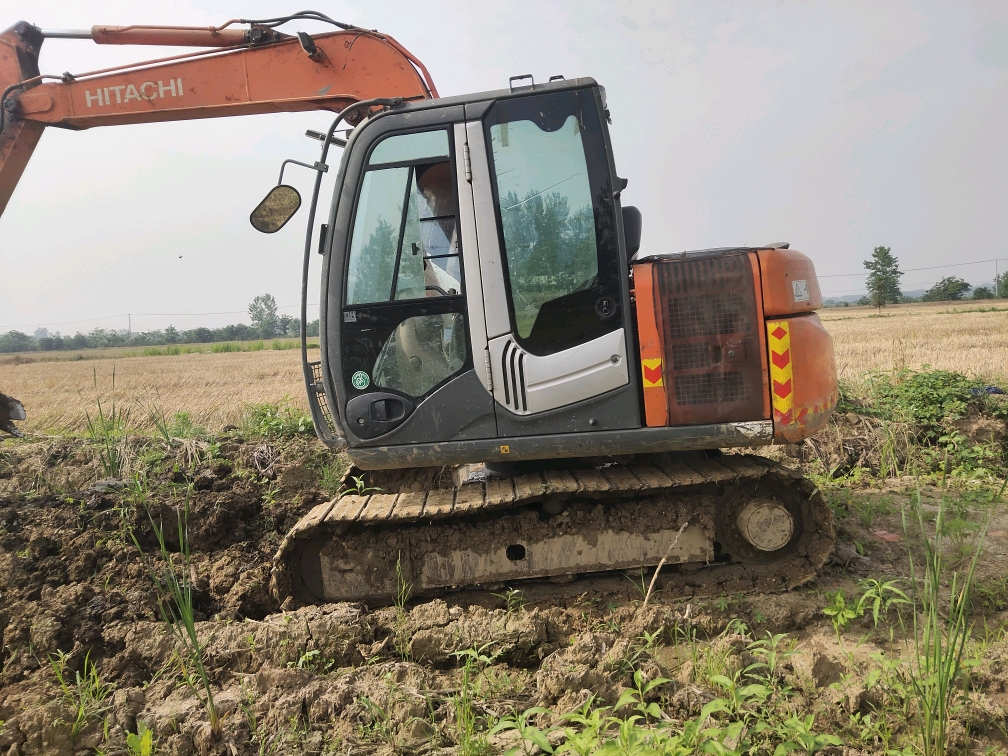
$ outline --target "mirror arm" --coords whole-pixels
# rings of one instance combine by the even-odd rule
[[[302,366],[313,422],[318,438],[329,447],[339,450],[347,448],[348,444],[346,437],[342,434],[338,407],[335,402],[327,403],[331,419],[331,425],[323,413],[319,404],[312,368],[307,356],[307,304],[308,282],[314,223],[323,174],[327,169],[326,160],[330,146],[337,141],[333,135],[340,122],[357,110],[380,106],[387,109],[401,107],[404,103],[403,97],[378,98],[356,102],[338,113],[322,140],[321,159],[314,165],[326,168],[316,168],[316,178],[309,211],[304,251],[300,326]],[[320,360],[325,353],[325,346],[321,340],[322,326],[320,313]],[[327,371],[322,369],[323,382]],[[323,362],[323,369],[328,366]]]
[[[282,185],[284,170],[288,164],[293,164],[323,173],[328,171],[329,166],[322,162],[316,162],[314,165],[292,159],[287,159],[282,162],[278,183],[278,186]]]

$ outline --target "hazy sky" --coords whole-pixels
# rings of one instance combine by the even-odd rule
[[[622,199],[643,211],[643,249],[671,251],[787,240],[814,260],[825,295],[859,291],[863,278],[827,277],[859,271],[874,245],[890,246],[905,269],[1008,256],[1008,3],[1003,2],[586,2],[337,2],[316,6],[338,20],[388,32],[426,63],[442,96],[499,88],[514,74],[593,76],[607,88],[618,172],[631,182]],[[132,312],[134,329],[248,322],[244,312],[253,296],[267,291],[296,315],[306,208],[278,234],[263,237],[248,226],[248,213],[275,182],[282,158],[315,161],[319,147],[301,134],[328,125],[331,115],[311,113],[46,132],[0,223],[0,330],[122,328]],[[166,2],[6,0],[0,6],[0,28],[23,18],[48,29],[136,23],[210,25],[234,17],[263,17],[301,9],[272,2]],[[43,73],[79,72],[164,54],[157,48],[100,47],[88,41],[46,40],[41,53]],[[905,290],[953,273],[976,283],[993,279],[992,264],[906,274]],[[311,173],[293,168],[291,181],[309,197]],[[177,313],[222,313],[187,318]]]

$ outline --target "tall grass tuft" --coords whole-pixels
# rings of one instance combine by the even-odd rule
[[[56,656],[50,658],[50,665],[62,692],[63,700],[73,713],[73,721],[69,723],[71,730],[71,738],[75,738],[92,721],[110,708],[108,701],[114,685],[105,683],[101,680],[97,669],[87,653],[83,662],[83,671],[75,671],[72,682],[67,675],[68,655],[58,650]]]
[[[98,445],[98,457],[101,468],[105,477],[119,479],[127,472],[129,466],[128,431],[130,416],[130,408],[117,403],[115,396],[115,368],[113,365],[112,378],[112,396],[110,406],[107,411],[100,398],[96,398],[97,408],[95,418],[85,409],[88,436],[92,442]],[[94,368],[93,373],[94,386],[97,393],[97,374]]]
[[[969,614],[975,569],[982,550],[989,517],[989,511],[977,532],[974,553],[964,576],[955,571],[948,577],[943,552],[945,526],[946,494],[941,497],[935,522],[934,540],[928,537],[918,488],[915,504],[915,512],[924,548],[923,575],[910,552],[910,599],[913,610],[914,653],[912,684],[917,703],[918,727],[924,756],[942,756],[946,753],[950,720],[962,691],[958,684],[964,672],[963,657],[972,629]],[[905,509],[903,510],[903,527],[909,544],[909,531]],[[943,580],[949,583],[947,594],[942,584]]]
[[[212,732],[216,735],[220,733],[221,725],[204,662],[206,646],[200,639],[195,626],[190,547],[188,537],[188,524],[189,506],[192,490],[191,485],[186,493],[183,507],[177,510],[178,541],[181,563],[177,568],[167,547],[163,528],[156,523],[148,510],[148,516],[159,545],[159,559],[156,563],[146,555],[135,536],[133,540],[158,594],[158,607],[160,615],[183,649],[182,655],[176,654],[183,679],[206,710]]]

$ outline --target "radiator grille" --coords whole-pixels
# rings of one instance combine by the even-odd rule
[[[668,392],[669,423],[675,425],[762,419],[764,412],[763,383],[754,277],[749,256],[742,252],[730,252],[711,256],[668,259],[655,262],[655,308],[664,342]]]
[[[750,399],[745,374],[738,371],[724,373],[676,374],[674,384],[677,403],[681,405],[693,405],[729,402],[743,402]]]
[[[690,343],[672,344],[670,349],[672,366],[673,371],[710,367],[711,363],[711,354],[710,345],[704,341],[700,343]]]

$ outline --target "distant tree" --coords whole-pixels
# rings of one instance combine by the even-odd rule
[[[994,292],[996,297],[1004,298],[1008,297],[1008,272],[997,274],[994,283]]]
[[[34,339],[26,334],[18,331],[11,331],[0,336],[0,352],[17,352],[32,351],[36,349],[37,345]]]
[[[974,289],[972,298],[976,300],[985,299],[993,299],[995,296],[994,292],[988,287],[981,286]]]
[[[880,308],[885,305],[899,303],[901,296],[900,279],[903,274],[898,268],[898,258],[891,255],[891,248],[879,246],[874,249],[871,260],[865,260],[863,264],[870,272],[867,278],[866,284],[869,294],[869,303]]]
[[[248,309],[249,315],[253,325],[258,330],[261,338],[272,338],[278,334],[279,320],[277,313],[277,305],[273,296],[267,293],[254,298]]]
[[[45,336],[37,339],[38,345],[39,350],[44,351],[51,351],[55,349],[54,343],[54,339],[49,336]]]
[[[36,341],[40,340],[40,339],[49,337],[49,333],[47,328],[42,327],[35,329],[33,336]]]
[[[971,287],[969,283],[955,276],[950,276],[942,279],[927,291],[922,298],[922,301],[944,301],[961,300]]]
[[[204,326],[186,331],[182,333],[183,343],[211,343],[214,339],[212,331]]]
[[[281,315],[278,320],[278,334],[282,336],[300,336],[300,319],[287,315]]]
[[[74,336],[69,339],[70,348],[75,349],[83,349],[88,348],[89,345],[87,336],[81,332],[77,332]]]
[[[872,299],[867,296],[864,296],[857,300],[856,304],[862,306],[873,305]]]

